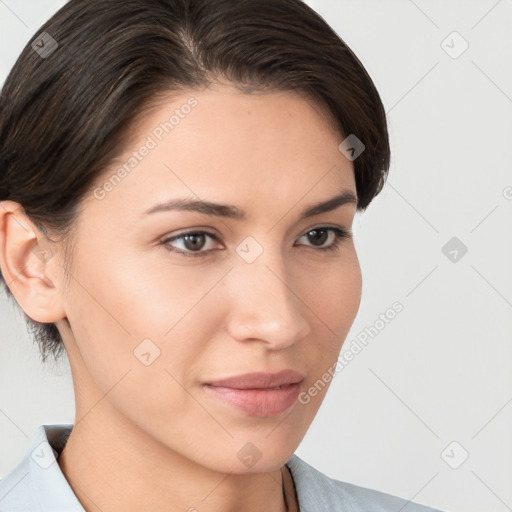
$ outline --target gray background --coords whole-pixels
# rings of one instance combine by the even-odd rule
[[[377,86],[387,110],[392,148],[392,164],[388,184],[366,212],[355,219],[355,236],[363,273],[363,295],[360,311],[343,348],[347,351],[352,340],[398,300],[404,307],[335,377],[325,402],[296,454],[329,476],[456,512],[512,510],[512,314],[512,138],[512,1],[313,0],[308,2],[335,28],[364,64]],[[5,475],[23,455],[38,424],[74,421],[72,384],[68,364],[41,367],[36,348],[27,336],[22,314],[2,297],[0,303],[0,476]],[[0,84],[24,45],[63,1],[0,0]],[[454,236],[469,249],[465,255],[446,252],[441,249]]]

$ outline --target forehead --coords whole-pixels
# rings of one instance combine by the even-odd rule
[[[243,93],[229,86],[221,86],[201,91],[188,91],[181,94],[161,98],[131,126],[130,141],[126,151],[115,160],[95,184],[108,189],[105,200],[140,203],[140,210],[150,206],[149,201],[154,202],[168,198],[170,194],[204,197],[221,202],[227,195],[231,204],[237,197],[242,204],[258,203],[263,200],[296,203],[308,193],[312,202],[325,197],[326,193],[348,188],[355,189],[352,163],[337,150],[342,138],[322,108],[303,96],[292,92]]]

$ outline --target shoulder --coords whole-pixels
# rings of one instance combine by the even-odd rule
[[[73,512],[80,512],[84,511],[64,476],[57,462],[57,458],[71,432],[72,424],[57,424],[55,425],[42,425],[38,427],[33,436],[25,456],[7,475],[0,480],[0,511],[19,512],[47,510]]]
[[[441,511],[381,492],[332,479],[314,468],[294,454],[286,464],[292,473],[296,488],[301,512],[331,512],[343,509],[344,512],[365,512],[369,510],[373,512],[395,512],[399,510],[403,512],[441,512]]]

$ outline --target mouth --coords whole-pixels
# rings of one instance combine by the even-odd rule
[[[217,380],[203,384],[203,389],[212,396],[246,414],[250,416],[265,417],[271,417],[281,414],[293,406],[296,402],[301,389],[301,384],[304,379],[303,375],[293,370],[284,370],[274,374],[261,372],[248,374]]]

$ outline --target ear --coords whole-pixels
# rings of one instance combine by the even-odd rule
[[[23,208],[19,203],[9,200],[0,202],[0,268],[7,286],[27,316],[35,321],[43,323],[52,323],[58,321],[66,316],[62,301],[62,290],[54,284],[61,281],[57,273],[58,267],[57,247],[32,223],[25,213]]]

